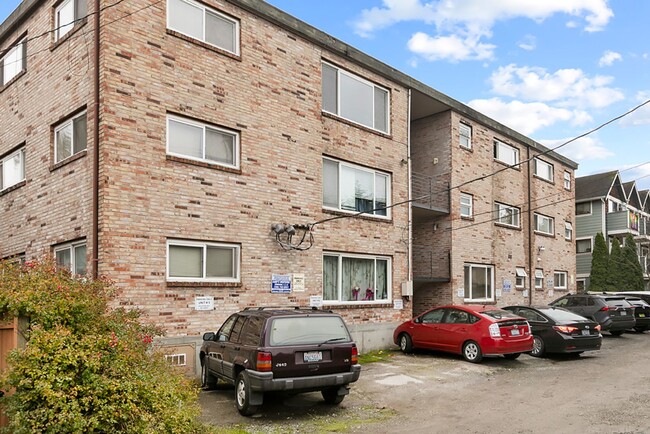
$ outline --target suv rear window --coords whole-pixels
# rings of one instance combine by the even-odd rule
[[[271,323],[269,342],[269,346],[297,345],[312,344],[320,344],[328,342],[350,342],[351,338],[347,330],[341,317],[335,316],[320,316],[314,316],[298,317],[298,316],[274,318]]]
[[[607,306],[610,307],[630,307],[631,305],[624,299],[606,299]]]
[[[498,309],[494,309],[496,310],[493,310],[481,312],[481,314],[485,315],[498,320],[503,319],[509,319],[520,318],[520,315],[517,315],[509,311]]]

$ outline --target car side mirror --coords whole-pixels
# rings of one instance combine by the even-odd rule
[[[215,333],[213,332],[208,332],[203,334],[203,341],[213,341],[215,337]]]

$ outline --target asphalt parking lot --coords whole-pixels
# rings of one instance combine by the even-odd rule
[[[578,356],[561,356],[539,359],[524,355],[513,362],[502,358],[486,359],[480,366],[466,362],[459,356],[422,351],[409,356],[396,352],[384,362],[365,364],[359,381],[353,385],[350,395],[338,406],[325,406],[318,392],[290,397],[268,395],[259,413],[250,418],[241,417],[234,406],[234,388],[223,385],[217,390],[202,392],[200,397],[204,421],[214,426],[221,432],[280,433],[316,432],[431,433],[479,433],[492,432],[527,433],[650,433],[650,332],[645,334],[627,333],[620,337],[613,337],[605,333],[602,350]]]

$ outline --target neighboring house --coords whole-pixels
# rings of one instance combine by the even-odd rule
[[[626,235],[632,234],[639,247],[640,261],[644,270],[644,277],[648,288],[648,251],[650,244],[650,237],[647,231],[650,227],[650,215],[648,208],[648,191],[638,192],[635,182],[622,183],[618,170],[576,178],[576,201],[575,205],[576,221],[576,261],[578,281],[578,291],[588,290],[593,248],[596,236],[599,232],[603,234],[609,248],[615,236],[623,246]]]
[[[565,205],[573,200],[573,163],[516,132],[260,0],[165,0],[131,0],[118,5],[104,0],[25,0],[0,27],[0,170],[0,258],[32,258],[50,254],[76,274],[109,277],[119,289],[116,305],[144,310],[148,319],[166,328],[165,346],[174,364],[196,366],[196,346],[203,332],[216,329],[230,313],[251,305],[291,306],[321,304],[342,314],[363,350],[389,346],[393,328],[430,302],[539,302],[551,297],[549,292],[574,288],[573,215]],[[447,192],[446,188],[504,168],[497,176]],[[413,295],[413,274],[426,278]],[[540,157],[513,169],[506,166],[535,156]],[[499,222],[481,223],[494,212]],[[439,237],[446,227],[461,229]]]

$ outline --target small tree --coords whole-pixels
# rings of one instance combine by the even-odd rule
[[[109,308],[112,290],[109,282],[75,278],[65,271],[59,270],[50,262],[29,263],[18,265],[0,262],[0,318],[27,317],[28,328],[20,331],[28,342],[24,348],[13,350],[8,357],[8,368],[0,378],[0,388],[14,391],[0,399],[10,420],[9,430],[14,433],[59,432],[191,433],[205,431],[195,420],[200,412],[197,387],[181,373],[175,370],[152,347],[152,339],[159,331],[140,322],[140,312]]]
[[[614,237],[612,240],[612,245],[609,260],[608,286],[608,290],[613,291],[617,291],[625,277],[622,271],[621,265],[623,261],[621,246],[618,238]]]
[[[622,251],[621,273],[623,277],[620,283],[620,290],[627,291],[639,291],[644,289],[643,272],[642,268],[640,264],[636,242],[631,234],[627,234]]]
[[[609,257],[608,248],[602,233],[598,233],[595,238],[594,248],[592,254],[592,259],[590,279],[589,290],[594,291],[606,291],[609,287],[609,275],[608,277],[609,269],[608,270]]]

